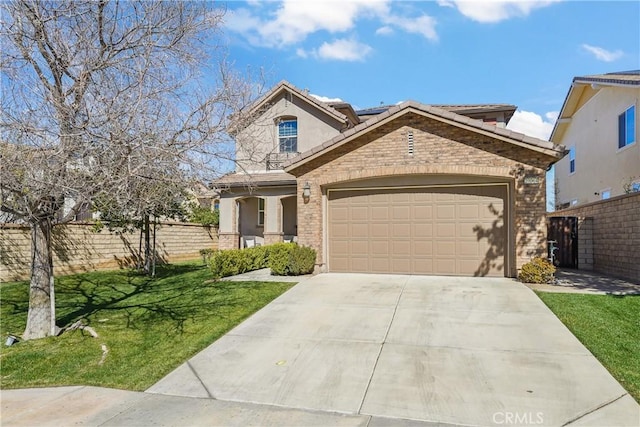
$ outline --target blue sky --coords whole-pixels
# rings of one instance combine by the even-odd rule
[[[532,136],[547,136],[556,114],[560,109],[573,77],[640,68],[640,1],[470,1],[314,1],[294,0],[290,1],[236,1],[226,3],[225,36],[228,40],[230,59],[240,68],[264,69],[269,85],[284,79],[321,97],[339,98],[361,108],[398,102],[410,99],[430,104],[507,103],[518,105],[520,112],[535,113],[521,118]]]
[[[284,79],[320,97],[341,99],[359,108],[396,103],[410,99],[429,104],[508,103],[520,107],[508,127],[540,138],[547,139],[574,77],[640,68],[640,1],[382,1],[356,0],[322,1],[286,0],[282,1],[235,1],[227,3],[224,33],[229,45],[229,56],[238,68],[263,69],[269,85]]]

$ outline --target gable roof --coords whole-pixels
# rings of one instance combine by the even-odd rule
[[[480,114],[492,112],[505,112],[505,123],[508,123],[517,109],[517,105],[507,104],[424,104],[434,107],[453,112],[463,115]],[[367,119],[371,117],[382,113],[394,107],[394,105],[381,105],[381,106],[362,109],[355,112],[360,118]]]
[[[556,145],[550,142],[531,137],[523,134],[495,126],[440,108],[419,103],[414,101],[409,101],[389,108],[385,111],[348,130],[318,146],[299,155],[283,164],[284,170],[288,172],[344,144],[403,115],[411,112],[461,128],[465,129],[545,154],[557,160],[565,155],[565,147]]]
[[[263,107],[275,98],[284,92],[287,92],[295,96],[342,123],[348,124],[348,117],[328,104],[321,101],[309,95],[308,91],[304,91],[297,88],[286,80],[282,80],[269,91],[249,106],[249,112],[254,112]]]
[[[559,143],[570,123],[572,117],[578,109],[599,92],[604,87],[613,87],[640,88],[640,70],[631,70],[604,74],[574,77],[572,83],[566,96],[564,102],[549,139],[554,142]]]

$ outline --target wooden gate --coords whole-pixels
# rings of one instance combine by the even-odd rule
[[[577,217],[549,217],[547,237],[550,242],[549,249],[552,245],[556,247],[554,254],[554,263],[557,267],[574,268],[578,268],[578,224]]]

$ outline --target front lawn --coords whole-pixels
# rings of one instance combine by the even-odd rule
[[[592,295],[536,292],[541,299],[571,331],[595,356],[636,400],[640,402],[640,296]]]
[[[57,324],[61,327],[82,319],[98,333],[99,338],[93,338],[88,332],[80,330],[70,331],[58,337],[21,342],[10,347],[3,346],[8,334],[21,334],[24,329],[28,305],[28,282],[5,283],[0,286],[0,337],[2,341],[0,389],[71,385],[93,385],[141,391],[147,388],[292,286],[294,283],[210,281],[212,273],[205,267],[194,263],[163,266],[154,279],[129,271],[96,272],[56,278]],[[108,351],[101,365],[104,343]]]

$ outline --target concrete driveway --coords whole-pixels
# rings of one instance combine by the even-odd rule
[[[372,416],[370,423],[384,425],[407,424],[407,420],[472,425],[639,425],[640,407],[598,362],[527,287],[511,279],[347,274],[322,274],[300,283],[149,389],[150,393],[215,399],[225,401],[264,404],[292,408]]]

